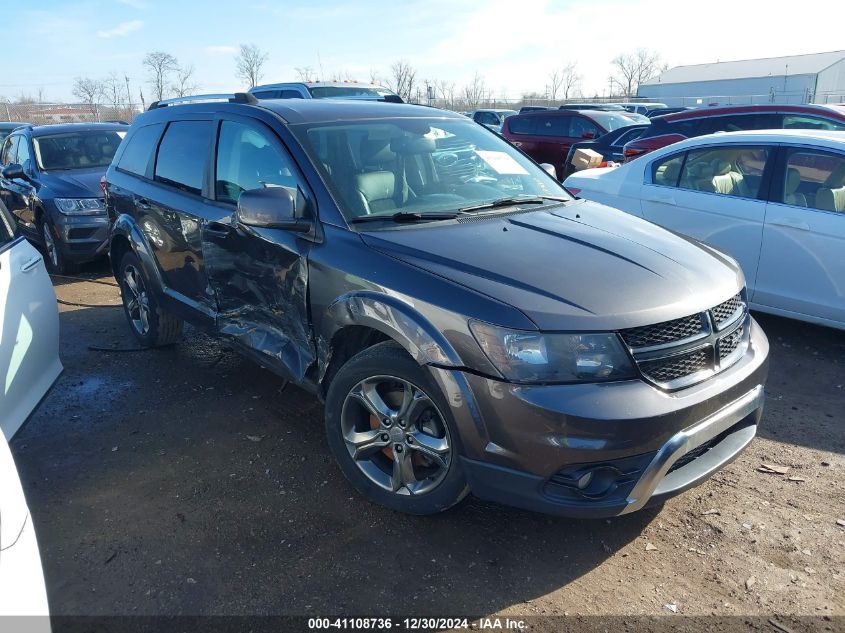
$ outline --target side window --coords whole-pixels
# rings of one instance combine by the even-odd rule
[[[21,136],[17,135],[12,135],[7,138],[3,146],[2,153],[0,156],[0,162],[4,165],[12,164],[15,162],[18,140]]]
[[[813,116],[797,115],[792,115],[788,114],[784,116],[783,129],[804,129],[827,130],[845,130],[845,123],[828,120]]]
[[[279,98],[285,99],[298,98],[303,98],[303,95],[297,90],[286,89],[280,91]]]
[[[619,135],[615,141],[612,144],[613,147],[621,147],[625,145],[625,144],[638,138],[642,135],[645,129],[633,129],[635,130],[630,130]]]
[[[568,116],[545,116],[543,117],[537,117],[537,121],[535,134],[548,137],[569,137],[570,121],[572,117]]]
[[[164,122],[139,128],[130,138],[117,166],[121,170],[142,176],[147,176],[151,160],[155,153],[155,148],[164,126]]]
[[[511,133],[519,135],[527,135],[534,134],[537,117],[511,117],[508,121],[508,126]]]
[[[652,165],[652,180],[653,184],[673,187],[677,187],[680,174],[683,166],[686,153],[680,153],[655,161]]]
[[[252,94],[257,99],[270,99],[279,98],[279,90],[266,90],[264,91],[259,91]]]
[[[212,126],[209,121],[177,121],[169,125],[159,146],[155,169],[155,179],[190,193],[201,194],[205,167],[211,138]]]
[[[26,173],[32,173],[32,165],[31,156],[29,148],[29,143],[26,137],[21,136],[18,141],[16,163],[21,164]]]
[[[771,153],[770,148],[758,147],[729,147],[711,148],[688,152],[679,183],[681,188],[751,199],[758,199],[764,167]]]
[[[268,187],[285,187],[296,198],[298,185],[292,159],[269,140],[265,133],[245,124],[225,120],[221,125],[216,160],[215,190],[218,201],[236,204],[240,195],[244,191]]]
[[[788,155],[782,180],[783,190],[776,200],[789,205],[828,211],[845,212],[845,156],[827,152],[799,149],[790,149]]]
[[[576,116],[571,118],[570,130],[568,136],[575,138],[585,138],[589,137],[584,135],[592,134],[591,138],[598,138],[601,134],[600,129],[591,121],[583,117]]]

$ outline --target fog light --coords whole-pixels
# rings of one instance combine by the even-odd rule
[[[593,473],[592,471],[585,474],[579,478],[577,482],[577,486],[579,490],[584,490],[591,482],[593,478]]]

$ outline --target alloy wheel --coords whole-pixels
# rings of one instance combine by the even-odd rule
[[[383,489],[401,495],[420,495],[437,488],[448,472],[452,457],[452,445],[448,428],[442,415],[433,401],[421,388],[406,380],[391,376],[374,376],[361,381],[350,390],[344,401],[341,413],[341,428],[346,447],[355,463],[368,479]]]
[[[44,222],[42,226],[42,231],[48,258],[51,263],[54,270],[59,269],[59,256],[56,244],[52,232],[48,223]]]
[[[150,310],[149,299],[142,276],[135,266],[131,265],[125,267],[123,278],[125,290],[124,295],[124,301],[129,319],[136,331],[143,336],[149,332],[150,326]]]

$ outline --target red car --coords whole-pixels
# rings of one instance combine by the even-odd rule
[[[769,129],[808,129],[845,130],[845,108],[841,105],[809,105],[764,105],[730,106],[695,109],[652,118],[650,127],[641,136],[625,145],[623,151],[624,159],[628,161],[665,146],[685,139],[723,131],[739,131]]]
[[[538,163],[548,163],[554,165],[559,179],[563,177],[565,164],[569,150],[572,144],[588,139],[594,139],[618,128],[649,121],[640,115],[624,112],[589,110],[560,110],[531,112],[506,118],[500,134]]]

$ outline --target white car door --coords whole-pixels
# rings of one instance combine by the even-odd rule
[[[752,302],[763,309],[845,328],[845,153],[813,148],[784,147],[784,156],[775,174],[772,199],[767,208],[757,286]]]
[[[59,321],[55,294],[40,253],[23,238],[14,238],[11,233],[11,225],[4,208],[0,208],[0,427],[7,439],[11,439],[62,371],[59,355]]]
[[[765,166],[774,153],[774,147],[738,145],[723,145],[699,148],[668,155],[654,160],[646,171],[641,193],[643,218],[677,232],[696,238],[728,254],[738,261],[745,275],[750,295],[754,291],[761,245],[766,204],[762,190]]]

